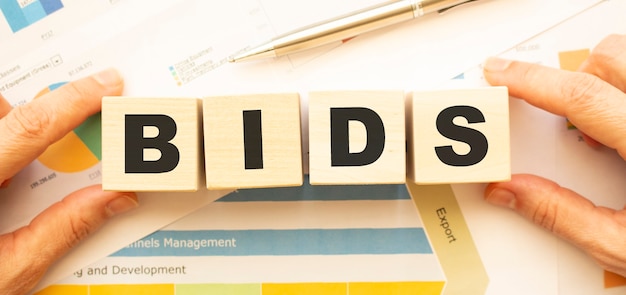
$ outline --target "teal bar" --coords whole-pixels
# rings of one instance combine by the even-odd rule
[[[423,228],[383,228],[379,229],[363,228],[349,229],[306,229],[284,230],[206,230],[184,231],[158,231],[116,252],[111,256],[130,257],[175,256],[253,256],[268,255],[285,256],[310,255],[405,254],[433,254],[432,250]]]
[[[242,189],[232,193],[216,201],[219,202],[236,202],[271,201],[323,201],[358,200],[409,200],[410,197],[404,184],[387,185],[352,185],[348,186],[344,185],[318,185],[314,186],[309,184],[309,176],[305,175],[303,186],[256,189]]]

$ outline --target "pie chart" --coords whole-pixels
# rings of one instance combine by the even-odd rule
[[[101,117],[99,113],[90,117],[79,126],[60,140],[50,146],[46,150],[37,160],[50,169],[58,172],[69,173],[81,172],[99,163],[101,158]],[[51,85],[39,92],[35,97],[39,97],[65,84],[67,82],[59,82]]]

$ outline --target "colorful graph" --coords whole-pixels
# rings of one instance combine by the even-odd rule
[[[100,133],[101,127],[100,113],[90,117],[82,124],[60,140],[49,147],[38,159],[43,165],[58,172],[70,173],[83,171],[99,163],[101,156],[101,137]],[[36,97],[39,97],[65,84],[66,83],[62,82],[51,85],[37,94]]]
[[[447,283],[438,260],[429,242],[405,185],[333,186],[312,186],[306,181],[302,187],[239,190],[184,218],[178,223],[147,236],[62,282],[41,291],[38,295],[150,294],[177,295],[218,294],[264,295],[319,294],[340,295],[409,294],[441,295]]]
[[[55,12],[63,8],[63,3],[59,0],[4,0],[0,2],[0,8],[11,28],[14,33],[19,31]]]

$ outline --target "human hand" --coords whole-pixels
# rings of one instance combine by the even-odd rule
[[[24,294],[32,289],[52,264],[111,217],[138,206],[136,194],[132,193],[103,192],[99,184],[76,191],[45,210],[32,220],[30,224],[15,231],[0,236],[0,294]],[[0,94],[0,185],[30,163],[50,145],[75,128],[87,118],[100,110],[102,97],[108,95],[120,95],[123,88],[123,82],[116,70],[107,70],[86,78],[69,83],[25,105],[13,109]]]
[[[523,99],[533,105],[558,115],[566,117],[585,134],[590,136],[585,140],[591,145],[597,145],[594,141],[616,150],[626,160],[626,71],[626,35],[611,35],[600,43],[581,67],[579,72],[569,72],[532,64],[495,58],[488,59],[484,68],[484,74],[490,84],[508,86],[511,95]],[[488,202],[510,208],[532,221],[582,249],[607,270],[626,276],[626,210],[616,210],[597,206],[582,196],[549,180],[532,175],[514,175],[510,182],[489,184],[485,191],[485,197]]]

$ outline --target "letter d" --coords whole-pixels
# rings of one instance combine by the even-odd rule
[[[380,116],[375,112],[368,108],[363,108],[354,107],[350,108],[330,108],[331,132],[331,166],[335,167],[340,166],[361,166],[368,165],[375,162],[383,154],[385,143],[385,132],[384,125]],[[349,121],[360,121],[365,126],[367,134],[367,142],[365,148],[359,153],[349,153]]]

